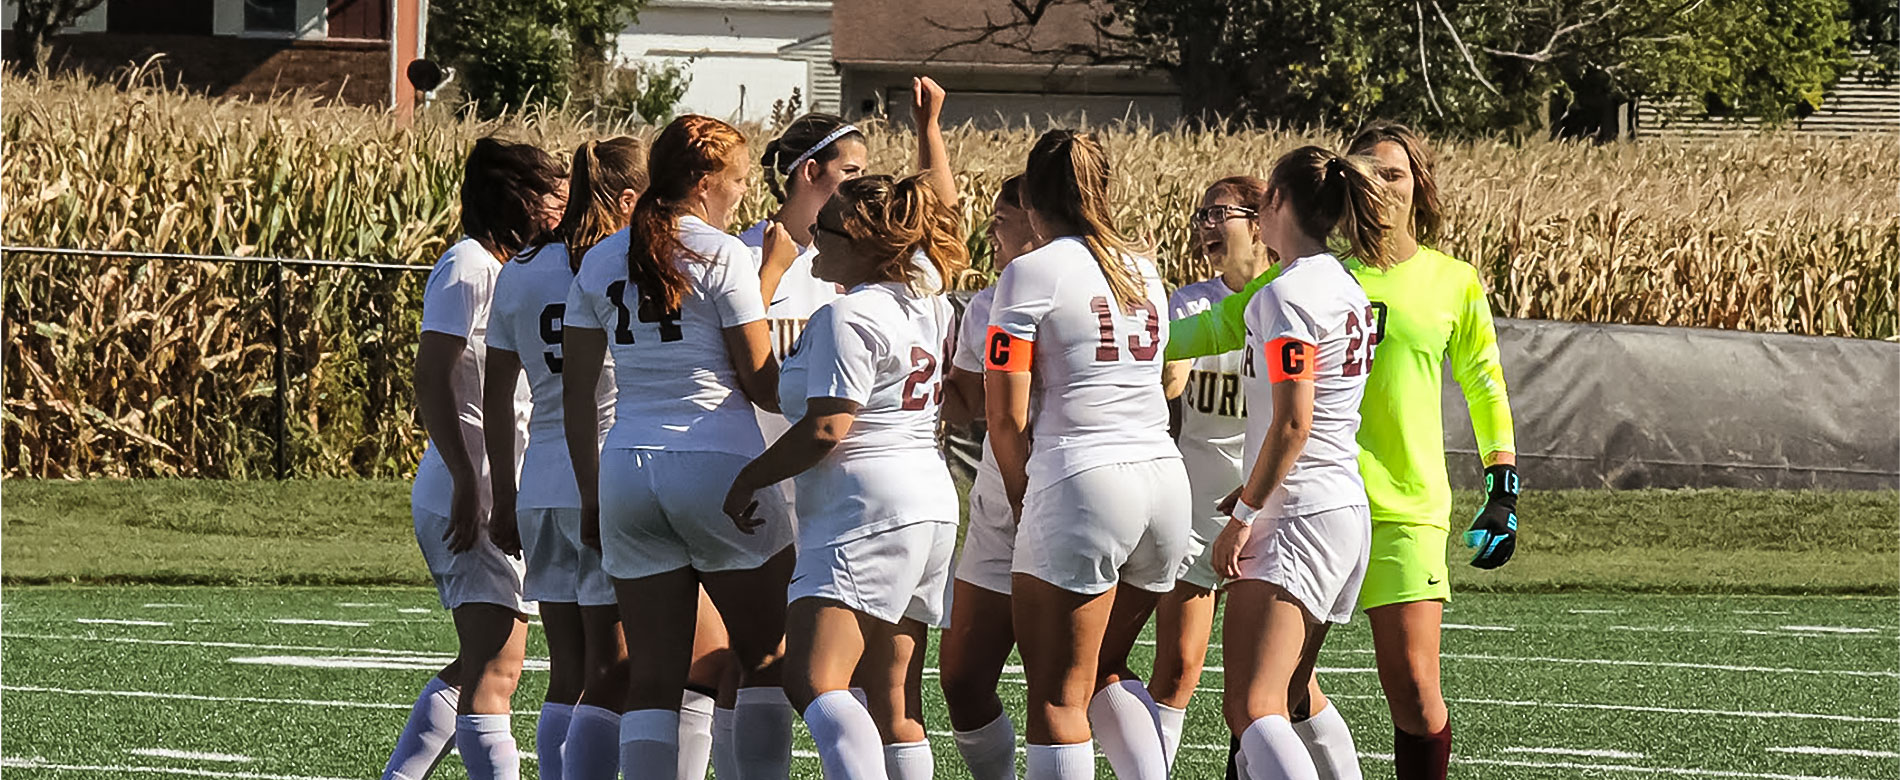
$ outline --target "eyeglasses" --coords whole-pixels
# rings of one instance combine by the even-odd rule
[[[1200,226],[1214,227],[1226,221],[1234,219],[1252,219],[1258,216],[1257,210],[1248,207],[1219,204],[1196,209],[1192,214],[1193,223]]]

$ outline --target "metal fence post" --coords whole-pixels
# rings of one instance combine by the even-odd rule
[[[276,478],[282,480],[289,477],[287,446],[287,393],[288,375],[285,320],[286,315],[285,264],[280,261],[273,264],[273,280],[272,287],[275,390],[274,417],[273,421],[275,445],[274,461]]]

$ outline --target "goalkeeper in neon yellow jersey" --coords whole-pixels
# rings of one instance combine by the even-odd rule
[[[1440,205],[1429,152],[1417,134],[1398,124],[1377,123],[1357,134],[1349,153],[1376,157],[1378,174],[1411,216],[1397,236],[1396,256],[1409,258],[1384,271],[1351,260],[1347,263],[1377,312],[1377,347],[1361,410],[1359,465],[1370,503],[1372,526],[1371,557],[1359,600],[1373,629],[1378,669],[1395,726],[1395,763],[1398,777],[1444,778],[1450,751],[1450,724],[1439,684],[1439,645],[1443,603],[1451,595],[1445,558],[1452,500],[1446,469],[1441,404],[1442,366],[1447,362],[1466,399],[1485,467],[1487,502],[1462,539],[1473,551],[1472,566],[1489,569],[1505,564],[1515,549],[1517,478],[1512,423],[1491,313],[1475,268],[1420,243],[1438,238]],[[1183,360],[1242,347],[1246,337],[1243,314],[1250,298],[1276,275],[1272,269],[1208,311],[1172,323],[1166,353],[1168,360]],[[1337,765],[1357,767],[1348,742]],[[1329,751],[1323,737],[1307,739],[1316,753]],[[1314,716],[1325,705],[1314,682]]]

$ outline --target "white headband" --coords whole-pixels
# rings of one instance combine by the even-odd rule
[[[840,138],[851,133],[859,132],[855,126],[847,123],[836,129],[799,156],[783,172],[788,175],[795,171],[805,162]]]

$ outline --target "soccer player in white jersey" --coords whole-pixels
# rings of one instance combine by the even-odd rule
[[[997,693],[1001,674],[1015,645],[1009,598],[1016,523],[992,449],[986,441],[969,498],[969,522],[956,568],[950,619],[940,650],[940,680],[957,746],[974,780],[1012,780],[1015,776],[1015,730]],[[946,387],[945,421],[961,424],[984,416],[983,355],[995,287],[990,286],[973,294],[963,312]],[[1021,202],[1021,175],[1005,179],[996,198],[988,236],[993,250],[993,265],[999,272],[1017,257],[1038,247]]]
[[[1245,350],[1168,363],[1165,373],[1167,394],[1177,411],[1177,442],[1191,482],[1196,553],[1171,592],[1160,598],[1155,617],[1157,643],[1154,672],[1147,684],[1161,718],[1164,747],[1170,768],[1174,763],[1191,697],[1199,683],[1215,615],[1219,580],[1211,565],[1211,543],[1225,524],[1227,515],[1216,507],[1243,478],[1242,468],[1247,409],[1242,389],[1241,362]],[[1271,257],[1259,240],[1256,216],[1265,203],[1266,183],[1252,176],[1233,176],[1217,181],[1207,189],[1192,219],[1199,253],[1219,272],[1215,277],[1179,288],[1169,299],[1170,320],[1191,316],[1234,294],[1271,265]]]
[[[485,401],[490,418],[504,412],[517,376],[525,372],[532,392],[533,410],[518,490],[513,470],[501,467],[517,458],[513,440],[496,427],[486,429],[493,499],[489,529],[491,539],[503,552],[525,557],[524,595],[538,604],[549,653],[548,685],[536,729],[537,769],[543,777],[609,780],[617,776],[619,711],[625,694],[625,651],[611,582],[601,567],[600,551],[581,542],[580,495],[569,458],[562,415],[563,315],[576,270],[587,249],[626,225],[636,199],[646,187],[645,147],[635,139],[625,136],[585,143],[573,153],[568,203],[561,222],[544,242],[529,247],[503,268],[497,280],[489,332]],[[595,385],[599,424],[587,439],[597,443],[612,422],[613,379],[603,374]]]
[[[1358,260],[1381,269],[1394,264],[1390,238],[1396,215],[1370,164],[1309,145],[1279,158],[1268,179],[1268,199],[1258,218],[1261,239],[1279,261],[1280,274],[1254,297],[1246,309],[1247,351],[1243,366],[1249,403],[1246,476],[1212,552],[1215,571],[1230,581],[1223,623],[1225,682],[1223,712],[1231,733],[1240,738],[1237,769],[1250,780],[1319,780],[1316,762],[1290,720],[1291,712],[1304,710],[1313,668],[1329,625],[1349,621],[1367,566],[1371,533],[1369,507],[1358,465],[1359,408],[1378,341],[1372,305],[1350,272],[1327,248],[1328,237],[1341,232]]]
[[[921,713],[921,680],[929,627],[938,624],[955,541],[960,503],[936,438],[955,313],[942,291],[968,263],[956,213],[937,195],[926,173],[899,181],[880,175],[845,182],[817,219],[815,273],[851,291],[815,312],[780,372],[780,403],[794,424],[774,444],[742,470],[726,495],[725,510],[737,527],[756,534],[784,518],[754,516],[756,497],[787,477],[797,481],[799,554],[789,598],[785,690],[812,732],[828,779],[928,780],[935,766]],[[864,704],[851,691],[854,679],[863,685]]]
[[[740,533],[720,511],[719,500],[741,467],[764,448],[751,403],[775,409],[777,365],[770,352],[763,300],[785,270],[781,262],[767,264],[763,280],[743,243],[721,231],[744,192],[750,165],[743,136],[728,123],[689,114],[673,121],[655,139],[648,157],[649,186],[636,202],[629,226],[589,250],[571,290],[564,318],[564,406],[570,455],[582,493],[583,531],[601,548],[603,569],[612,576],[631,658],[626,712],[620,722],[620,766],[627,777],[659,778],[681,773],[680,710],[695,650],[696,616],[702,586],[725,620],[742,687],[734,727],[741,778],[784,778],[789,770],[792,712],[779,686],[787,582],[793,565],[791,524],[779,521],[754,534]],[[576,436],[595,427],[592,386],[610,350],[616,389],[615,422],[600,450]],[[783,519],[788,513],[777,491],[760,491],[759,514]]]
[[[1093,735],[1123,780],[1165,779],[1167,770],[1154,703],[1140,681],[1127,677],[1126,657],[1160,594],[1172,589],[1190,545],[1189,482],[1170,435],[1161,383],[1166,297],[1153,262],[1130,251],[1112,226],[1108,159],[1094,136],[1058,129],[1042,135],[1028,158],[1023,192],[1033,229],[1051,243],[1012,262],[997,282],[986,356],[986,400],[989,436],[1011,505],[1020,515],[1012,566],[1011,603],[1028,685],[1028,772],[1031,780],[1093,778]]]
[[[494,545],[485,530],[490,500],[483,432],[489,424],[525,440],[528,406],[526,382],[516,382],[515,401],[501,417],[485,419],[482,399],[490,307],[495,280],[505,261],[557,222],[565,196],[563,171],[551,157],[537,148],[484,138],[477,141],[467,159],[461,191],[463,239],[452,245],[435,266],[426,283],[414,379],[418,411],[430,438],[412,489],[413,529],[444,608],[453,613],[458,643],[458,657],[426,684],[387,763],[383,777],[416,780],[427,777],[452,746],[458,748],[471,779],[516,778],[520,762],[510,727],[510,703],[523,663],[530,605],[522,599],[521,565]]]

